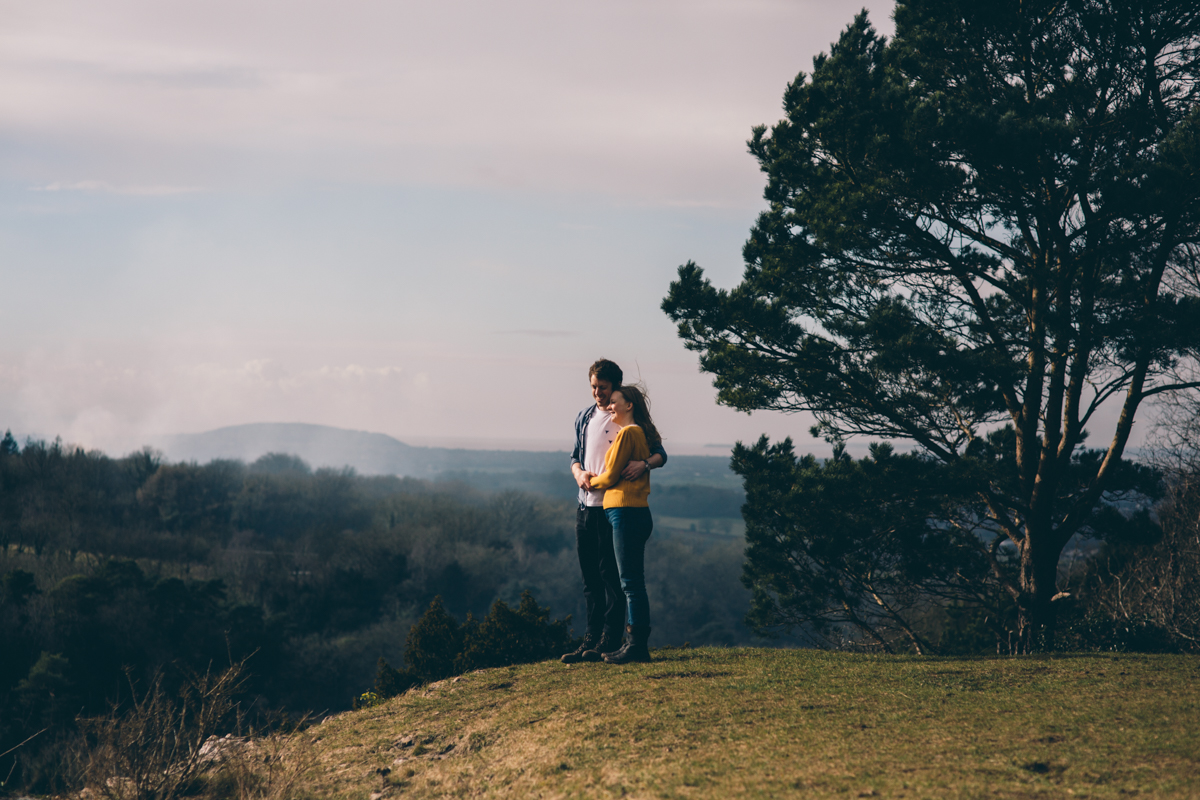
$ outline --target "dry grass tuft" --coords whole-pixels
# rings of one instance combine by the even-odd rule
[[[105,717],[80,720],[90,744],[82,798],[110,800],[171,800],[182,797],[210,800],[300,800],[311,796],[303,787],[316,761],[312,738],[301,731],[288,735],[279,731],[256,737],[218,736],[213,733],[221,726],[239,721],[235,698],[242,684],[243,664],[239,663],[220,673],[197,676],[184,684],[176,695],[166,692],[159,676],[143,695],[134,690],[130,709],[115,708]],[[303,729],[304,721],[289,727]]]
[[[227,737],[211,740],[209,750],[212,757],[203,784],[202,797],[212,800],[299,800],[314,796],[306,789],[307,776],[317,761],[312,737],[303,732],[291,734],[274,733],[261,737]]]
[[[243,665],[238,663],[220,673],[200,675],[185,683],[177,695],[166,692],[160,674],[143,694],[134,689],[130,707],[125,714],[115,707],[108,716],[80,720],[82,728],[92,743],[85,775],[87,787],[91,792],[108,800],[165,800],[190,791],[205,767],[204,743],[235,710],[235,698],[243,679]]]

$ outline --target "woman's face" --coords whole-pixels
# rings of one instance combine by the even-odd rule
[[[621,420],[632,416],[633,404],[625,399],[619,389],[612,392],[607,410],[614,419]]]

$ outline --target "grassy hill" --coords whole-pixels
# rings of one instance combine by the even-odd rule
[[[1014,658],[953,659],[855,655],[801,650],[687,649],[655,651],[655,663],[623,668],[600,664],[562,665],[554,662],[477,672],[409,692],[376,707],[336,716],[298,736],[295,742],[309,767],[301,783],[311,796],[325,798],[458,797],[665,797],[669,798],[868,797],[1200,797],[1200,660],[1194,657],[1096,654]]]

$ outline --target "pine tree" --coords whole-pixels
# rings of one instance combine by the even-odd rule
[[[968,500],[998,546],[983,549],[994,577],[1018,605],[1019,649],[1030,650],[1053,638],[1057,566],[1066,542],[1089,526],[1106,492],[1114,490],[1135,419],[1145,400],[1195,386],[1200,324],[1200,7],[1192,0],[1056,0],[910,0],[895,7],[896,36],[889,42],[877,35],[863,12],[784,94],[785,120],[755,130],[749,146],[767,177],[764,210],[745,244],[743,282],[730,291],[716,289],[693,262],[683,266],[662,305],[719,389],[718,401],[741,410],[772,409],[815,414],[818,433],[836,442],[855,435],[903,440],[974,481]],[[1098,458],[1080,456],[1089,430],[1103,438]],[[1107,404],[1119,407],[1114,424],[1100,408]]]

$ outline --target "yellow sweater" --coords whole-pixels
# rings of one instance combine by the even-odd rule
[[[650,457],[650,450],[644,433],[638,425],[629,425],[620,430],[606,453],[604,471],[590,480],[592,488],[605,490],[603,508],[638,507],[648,507],[648,496],[650,492],[650,471],[646,469],[636,481],[624,480],[620,473],[630,461],[644,460]]]

